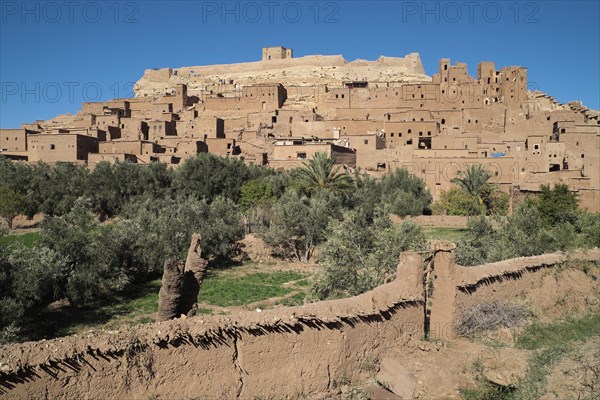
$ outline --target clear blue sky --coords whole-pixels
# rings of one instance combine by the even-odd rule
[[[0,128],[18,127],[22,123],[79,110],[83,100],[96,101],[132,96],[131,85],[149,68],[192,66],[260,60],[262,47],[280,45],[293,48],[295,56],[315,54],[343,54],[348,61],[358,58],[373,60],[381,55],[402,56],[411,52],[419,52],[428,76],[436,72],[438,59],[445,57],[468,63],[470,74],[476,75],[477,62],[485,60],[495,61],[497,66],[518,65],[527,67],[530,86],[548,92],[562,102],[581,100],[587,107],[600,109],[600,10],[598,1],[475,1],[462,0],[454,2],[390,1],[283,1],[273,0],[242,2],[202,1],[12,1],[0,0],[0,72],[1,92]]]

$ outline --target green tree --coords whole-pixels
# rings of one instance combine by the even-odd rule
[[[300,181],[310,193],[315,193],[323,190],[330,191],[337,194],[349,191],[354,188],[354,183],[351,175],[346,172],[340,172],[341,166],[335,164],[335,159],[331,158],[325,153],[318,152],[314,154],[313,158],[305,162],[303,166],[297,170]]]
[[[242,219],[245,229],[245,233],[249,233],[255,231],[262,231],[268,227],[270,222],[270,213],[272,204],[276,199],[272,192],[272,187],[270,183],[265,180],[253,179],[244,184],[241,189],[240,207],[242,212]]]
[[[271,186],[266,182],[254,179],[245,183],[241,188],[240,206],[243,211],[251,209],[258,206],[261,206],[272,203],[274,199]]]
[[[581,239],[582,242],[581,247],[596,247],[600,248],[600,213],[580,213],[577,223],[577,228],[581,234],[582,238]]]
[[[484,201],[484,198],[488,192],[491,184],[489,181],[493,175],[490,172],[486,170],[484,166],[480,164],[476,164],[472,165],[468,165],[465,170],[460,172],[457,177],[450,181],[455,184],[472,196],[476,197],[482,205]]]
[[[432,198],[423,181],[406,170],[407,169],[397,169],[379,179],[372,178],[366,173],[357,172],[355,176],[356,188],[345,202],[346,207],[350,209],[359,207],[369,220],[372,221],[378,209],[404,217],[408,215],[421,215],[429,212]]]
[[[399,261],[400,252],[408,250],[423,250],[426,246],[426,239],[420,227],[412,222],[405,222],[399,225],[392,224],[388,216],[379,212],[371,224],[366,217],[367,213],[357,209],[345,212],[341,220],[332,220],[328,226],[325,234],[326,240],[323,244],[320,259],[321,269],[311,289],[311,294],[318,299],[336,298],[352,296],[368,291],[383,283],[386,278],[394,273]]]
[[[546,224],[550,226],[554,226],[563,223],[569,223],[574,224],[578,216],[578,201],[577,196],[574,192],[570,191],[568,185],[564,184],[557,184],[552,188],[548,185],[541,185],[540,189],[541,193],[534,203],[541,214]]]
[[[341,206],[340,200],[331,193],[323,192],[310,198],[299,194],[295,191],[289,191],[273,205],[270,226],[268,230],[261,235],[267,244],[277,249],[282,255],[301,262],[305,262],[311,259],[317,245],[323,241],[325,229],[330,219],[340,212]]]
[[[11,189],[7,187],[2,185],[0,188],[0,215],[7,223],[9,229],[12,229],[13,223],[14,218],[25,210],[25,198]]]
[[[476,197],[471,195],[465,191],[453,186],[449,191],[444,191],[440,194],[440,198],[433,204],[432,209],[434,214],[440,215],[444,214],[449,215],[470,216],[477,215],[482,215],[485,211],[485,207]]]
[[[39,188],[41,195],[44,200],[40,207],[42,212],[48,216],[57,215],[64,215],[68,213],[79,198],[84,195],[88,181],[88,171],[85,166],[67,162],[59,162],[49,168],[47,179],[43,182]]]
[[[564,226],[552,232],[546,229],[541,214],[534,205],[527,203],[521,203],[514,213],[506,218],[497,229],[493,228],[490,219],[483,216],[469,220],[469,232],[464,239],[457,244],[456,255],[456,261],[462,265],[475,265],[518,257],[538,255],[547,252],[570,248],[575,244],[575,240],[573,227]]]
[[[137,259],[148,268],[149,273],[162,272],[164,261],[168,258],[185,259],[192,233],[199,232],[202,236],[203,257],[223,259],[231,255],[233,250],[232,245],[239,237],[241,233],[239,214],[237,206],[232,200],[217,196],[210,205],[207,200],[194,197],[184,197],[157,199],[147,196],[137,199],[129,204],[123,212],[124,220],[121,224],[136,237]]]
[[[60,281],[59,288],[72,306],[78,306],[101,296],[108,296],[125,288],[132,280],[128,273],[131,265],[123,250],[131,247],[131,241],[136,238],[118,234],[118,226],[100,225],[93,216],[89,199],[77,199],[71,210],[63,216],[47,217],[42,224],[41,244],[53,251],[66,260],[67,268],[65,279]]]
[[[256,170],[248,168],[241,160],[225,158],[209,153],[203,153],[185,161],[182,166],[177,169],[174,178],[174,187],[178,195],[186,197],[190,196],[194,196],[200,199],[205,198],[210,202],[219,195],[230,199],[236,202],[239,200],[241,188],[246,181],[254,177],[252,174]]]
[[[381,178],[379,182],[379,188],[375,188],[375,193],[379,192],[379,202],[384,206],[386,211],[391,212],[402,217],[409,215],[421,215],[429,211],[432,198],[423,181],[403,168],[402,169],[396,168],[395,170]]]

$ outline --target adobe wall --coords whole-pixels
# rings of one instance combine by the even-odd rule
[[[583,304],[590,293],[600,293],[600,278],[595,280],[580,270],[574,269],[560,270],[562,265],[584,261],[598,264],[600,260],[600,250],[579,251],[569,254],[559,252],[529,257],[523,257],[471,267],[460,266],[454,262],[453,246],[446,242],[437,242],[434,264],[435,278],[433,290],[430,325],[431,338],[448,339],[455,336],[453,329],[460,316],[462,310],[483,302],[503,301],[521,303],[526,303],[534,312],[551,313],[553,308],[566,298],[569,305],[574,308]]]
[[[570,254],[556,253],[520,258],[473,267],[465,267],[454,264],[452,242],[437,242],[434,248],[433,271],[435,277],[432,297],[428,299],[423,290],[423,257],[408,251],[401,255],[395,280],[357,297],[263,311],[221,316],[202,316],[134,327],[122,331],[94,332],[45,341],[16,344],[0,348],[0,395],[18,399],[38,398],[43,393],[47,398],[62,399],[147,398],[153,396],[177,398],[206,396],[210,398],[250,398],[273,395],[299,397],[326,393],[342,377],[350,379],[358,375],[362,361],[369,357],[378,357],[393,347],[402,348],[422,338],[428,325],[430,338],[446,340],[454,337],[453,328],[460,310],[484,301],[505,300],[533,303],[545,310],[558,304],[560,296],[569,296],[569,304],[586,301],[586,295],[600,292],[600,283],[580,270],[557,268],[569,261],[600,262],[600,249]],[[429,301],[430,320],[426,323],[425,306]]]
[[[205,316],[140,326],[119,332],[88,333],[52,340],[11,345],[0,349],[0,395],[18,399],[38,398],[43,393],[47,398],[62,399],[148,398],[153,395],[168,398],[207,396],[211,398],[249,398],[272,395],[287,396],[323,394],[341,377],[353,378],[359,371],[361,362],[365,357],[378,356],[392,346],[401,346],[422,336],[424,298],[422,284],[422,258],[414,253],[403,253],[397,272],[398,279],[354,298],[315,303],[300,307],[294,307],[224,316]]]

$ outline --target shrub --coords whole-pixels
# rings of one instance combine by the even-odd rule
[[[301,195],[294,191],[289,191],[273,205],[269,229],[261,235],[266,244],[275,247],[283,256],[302,262],[310,260],[316,247],[324,240],[324,231],[330,219],[338,214],[341,207],[341,201],[330,192],[324,191],[312,197]]]
[[[522,305],[512,304],[500,301],[494,301],[492,302],[485,302],[479,303],[469,308],[462,310],[455,328],[456,333],[462,336],[472,336],[483,332],[500,328],[512,328],[516,327],[526,318],[531,315],[530,311]]]
[[[176,170],[174,178],[174,188],[178,195],[185,197],[193,196],[199,199],[206,199],[209,203],[215,198],[219,196],[225,197],[237,202],[240,197],[241,188],[245,182],[253,177],[252,174],[257,172],[250,169],[240,160],[221,157],[210,153],[203,153],[187,160]]]
[[[457,188],[451,188],[450,190],[442,192],[438,201],[433,204],[432,209],[433,213],[439,215],[443,214],[465,216],[471,216],[484,214],[485,210],[485,205],[479,202],[478,198],[469,194],[462,190]]]
[[[570,191],[568,185],[564,184],[557,184],[552,188],[548,185],[542,185],[540,188],[541,192],[539,196],[533,203],[537,208],[543,217],[545,223],[549,226],[554,226],[563,223],[568,223],[575,224],[578,213],[578,202],[576,194]]]
[[[326,235],[327,240],[323,245],[320,259],[321,269],[311,288],[312,297],[317,299],[336,298],[356,295],[367,291],[383,283],[386,278],[395,272],[401,252],[409,249],[416,250],[424,249],[426,241],[420,227],[412,222],[405,222],[400,225],[393,225],[387,215],[379,213],[372,224],[368,221],[365,214],[358,210],[354,210],[344,213],[342,220],[332,220],[327,228]]]

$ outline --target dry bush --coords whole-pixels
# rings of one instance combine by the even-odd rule
[[[503,327],[510,328],[518,326],[523,319],[531,315],[531,313],[524,305],[512,304],[500,301],[493,302],[485,302],[479,303],[472,307],[462,310],[459,320],[455,327],[456,333],[462,336],[471,336],[478,333]]]

